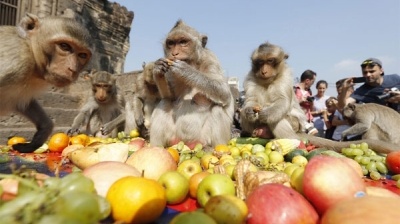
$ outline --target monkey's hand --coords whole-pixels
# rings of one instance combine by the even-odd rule
[[[153,73],[154,75],[163,76],[169,69],[169,62],[170,60],[162,58],[161,58],[156,61],[153,69]]]
[[[111,124],[107,123],[108,124],[103,125],[100,129],[101,134],[103,135],[107,135],[111,133],[111,132],[114,128]]]
[[[144,126],[144,120],[145,122],[144,116],[138,116],[136,119],[136,123],[138,127],[140,127]]]
[[[247,120],[251,122],[255,122],[258,118],[258,113],[256,113],[254,112],[254,108],[252,107],[247,107],[245,108],[244,109],[244,113],[246,117]]]
[[[73,136],[75,133],[78,134],[80,133],[80,129],[78,128],[72,128],[68,130],[66,134],[70,136]]]

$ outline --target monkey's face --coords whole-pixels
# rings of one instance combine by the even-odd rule
[[[187,35],[181,34],[179,35],[174,35],[170,36],[166,39],[165,44],[166,57],[171,60],[177,60],[186,61],[186,62],[190,61],[193,50],[194,52],[193,45],[194,45],[192,41]]]
[[[95,100],[99,103],[102,104],[106,103],[110,100],[112,93],[112,85],[105,83],[96,83],[92,85],[92,88]]]
[[[276,63],[276,59],[274,58],[268,58],[264,59],[257,59],[253,61],[252,68],[253,71],[257,78],[266,79],[274,77],[277,75]]]
[[[49,58],[48,66],[47,64],[46,68],[47,72],[44,76],[44,79],[50,83],[58,87],[62,87],[66,86],[70,84],[76,80],[80,71],[86,66],[89,61],[91,57],[91,51],[88,49],[79,45],[72,41],[64,40],[60,40],[59,42],[51,43],[52,47],[51,53],[45,53]]]

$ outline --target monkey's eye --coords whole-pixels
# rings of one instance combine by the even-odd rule
[[[182,38],[184,39],[174,40],[168,39],[166,42],[167,49],[168,48],[170,48],[176,45],[178,45],[182,47],[186,47],[189,43],[190,41],[187,39]]]
[[[175,45],[175,41],[173,40],[167,40],[166,42],[166,46],[169,48],[173,47]]]
[[[65,51],[72,52],[72,48],[69,44],[65,43],[60,43],[59,45],[62,50]]]
[[[271,58],[266,60],[266,64],[273,66],[277,65],[276,64],[276,59],[275,58]]]
[[[185,47],[189,44],[189,40],[185,39],[182,39],[178,41],[178,43],[181,47]]]
[[[84,53],[79,53],[78,56],[79,57],[83,59],[84,59],[88,58],[88,54]]]
[[[264,61],[259,59],[260,60],[256,60],[253,62],[254,66],[258,67],[262,67],[260,66],[264,65],[265,62]]]

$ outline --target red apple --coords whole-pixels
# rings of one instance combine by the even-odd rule
[[[146,146],[146,141],[145,139],[140,137],[136,137],[136,138],[131,139],[129,143],[128,142],[129,147],[129,151],[134,151],[134,152]]]
[[[310,223],[309,224],[317,223],[319,218],[317,213],[311,204],[299,193],[295,190],[282,184],[274,184],[265,184],[258,187],[247,197],[246,202],[248,209],[248,215],[247,224],[256,224],[260,223],[267,224],[275,224],[279,223],[290,224]]]
[[[400,149],[399,151],[389,152],[391,153],[387,154],[386,160],[386,164],[389,170],[390,171],[394,174],[400,174]]]
[[[310,160],[306,166],[303,177],[303,192],[305,197],[311,202],[321,216],[329,207],[330,207],[339,202],[357,196],[357,194],[365,194],[366,190],[366,187],[362,179],[354,168],[349,165],[344,161],[335,157],[323,155],[317,155]]]

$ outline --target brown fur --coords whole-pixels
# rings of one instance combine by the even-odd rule
[[[13,148],[21,152],[32,152],[42,145],[47,139],[52,132],[53,124],[51,120],[35,99],[35,97],[52,85],[59,87],[67,86],[76,80],[80,71],[88,64],[92,54],[91,45],[91,37],[87,30],[73,19],[58,17],[48,17],[40,19],[36,16],[31,14],[27,14],[16,27],[10,26],[0,26],[0,33],[0,116],[13,111],[18,112],[30,120],[35,124],[37,131],[29,143],[13,145]]]
[[[73,121],[71,128],[68,132],[70,135],[81,132],[80,128],[83,123],[85,125],[85,134],[96,136],[107,136],[116,137],[118,132],[119,131],[123,131],[123,123],[125,120],[125,98],[120,94],[116,85],[116,79],[109,73],[105,71],[97,71],[93,70],[85,76],[90,80],[92,87],[92,94]]]
[[[228,84],[223,74],[223,71],[217,58],[210,50],[205,47],[207,42],[207,37],[199,34],[196,30],[188,26],[180,20],[179,20],[169,33],[164,43],[164,49],[165,57],[156,61],[153,71],[154,78],[160,92],[162,99],[153,112],[150,130],[150,142],[152,145],[167,146],[175,143],[178,141],[183,141],[187,143],[200,142],[205,146],[212,147],[218,144],[225,144],[229,141],[234,109],[234,104],[232,95]],[[174,62],[168,64],[169,60]]]

